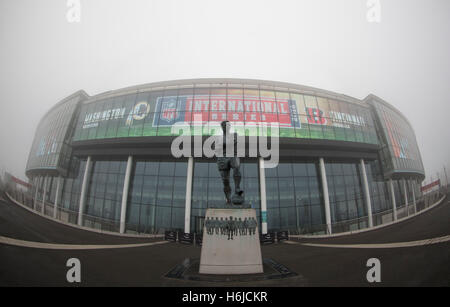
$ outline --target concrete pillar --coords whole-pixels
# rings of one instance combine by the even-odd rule
[[[331,222],[331,216],[330,212],[331,212],[330,208],[329,195],[327,181],[326,172],[323,158],[320,158],[319,162],[320,162],[321,179],[322,183],[323,192],[325,208],[325,213],[327,229],[327,233],[330,234],[332,233]]]
[[[60,189],[61,189],[60,184],[61,186],[61,176],[58,176],[57,180],[57,184],[55,196],[54,207],[53,214],[53,218],[56,218],[57,212],[57,207],[59,203]]]
[[[267,209],[266,192],[265,171],[264,164],[264,160],[261,156],[259,159],[259,179],[260,189],[261,211],[261,233],[263,234],[267,234],[268,230],[267,219]]]
[[[155,232],[156,230],[156,215],[155,217],[156,211],[155,213],[156,209],[156,205],[152,205],[151,208],[152,206],[152,216],[151,214],[152,220],[152,231]]]
[[[186,188],[185,207],[185,225],[184,232],[186,233],[190,233],[190,229],[191,209],[192,189],[193,179],[193,168],[194,164],[193,157],[189,157],[188,161],[187,174]]]
[[[417,213],[416,199],[415,196],[415,180],[414,180],[412,181],[411,182],[412,195],[413,199],[414,213]]]
[[[40,182],[40,177],[38,177],[40,176],[36,177],[35,182],[35,188],[36,188],[34,200],[33,205],[33,209],[36,210],[36,205],[37,201],[38,193]]]
[[[83,222],[83,216],[84,212],[85,200],[89,182],[89,177],[91,165],[91,156],[88,156],[88,157],[85,168],[83,179],[79,204],[78,223],[79,226],[82,226]]]
[[[122,197],[121,209],[120,222],[120,233],[124,233],[125,231],[126,214],[129,186],[130,179],[132,167],[133,158],[130,154],[130,156],[128,156],[127,166],[125,174]]]
[[[373,228],[373,220],[371,204],[370,193],[367,176],[364,161],[365,160],[361,159],[360,162],[362,173],[364,189],[364,191],[366,203],[368,215],[368,220],[369,228]]]
[[[407,187],[406,185],[407,179],[404,179],[403,182],[404,194],[405,200],[405,204],[406,216],[410,215],[409,214],[408,204]]]
[[[395,222],[397,220],[397,216],[396,203],[394,190],[393,183],[392,179],[389,179],[390,188],[391,192],[391,199],[393,210],[393,218]]]
[[[449,183],[447,174],[445,166],[444,167],[444,172],[446,180],[446,188],[445,192],[447,195],[448,191]]]
[[[42,199],[41,213],[44,214],[45,214],[45,203],[47,191],[47,183],[49,179],[48,175],[47,177],[46,175],[44,178],[44,183]]]

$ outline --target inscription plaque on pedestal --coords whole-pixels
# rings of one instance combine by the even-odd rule
[[[206,274],[250,274],[263,273],[263,268],[259,237],[258,227],[256,217],[256,211],[253,209],[207,209],[205,219],[199,273]]]

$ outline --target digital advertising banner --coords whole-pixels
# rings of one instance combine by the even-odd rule
[[[391,148],[395,157],[398,158],[405,159],[409,159],[410,157],[408,147],[408,142],[407,138],[398,134],[394,134],[394,130],[393,125],[389,119],[388,119],[385,114],[383,117],[385,122],[386,128],[391,144]]]
[[[171,126],[178,122],[190,122],[195,118],[201,118],[201,122],[197,121],[192,121],[192,125],[204,124],[210,122],[220,122],[226,119],[236,125],[257,125],[263,123],[269,124],[278,123],[280,127],[296,127],[301,128],[301,124],[298,115],[297,107],[294,100],[286,99],[277,99],[263,98],[246,96],[244,101],[241,96],[211,95],[203,95],[205,96],[158,97],[156,105],[156,113],[160,113],[160,117],[155,117],[153,121],[153,127],[164,127]]]
[[[362,107],[343,102],[330,101],[326,99],[312,96],[282,93],[278,95],[271,95],[233,95],[221,93],[213,93],[202,95],[157,96],[152,98],[139,99],[125,98],[123,103],[104,103],[101,108],[96,106],[97,102],[91,106],[85,105],[78,122],[74,136],[74,141],[107,138],[150,136],[175,136],[180,134],[176,129],[171,129],[176,125],[188,125],[192,127],[191,134],[196,135],[199,130],[193,127],[203,126],[200,130],[202,135],[210,135],[221,133],[220,122],[224,120],[230,121],[234,130],[241,135],[251,135],[260,136],[259,126],[277,124],[279,128],[279,137],[339,140],[377,144],[378,142],[374,128],[369,123],[370,112]]]

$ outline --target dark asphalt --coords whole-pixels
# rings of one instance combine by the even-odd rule
[[[313,247],[285,243],[262,246],[263,258],[271,258],[299,274],[297,277],[248,283],[206,282],[183,281],[165,278],[165,274],[186,258],[200,258],[200,248],[176,243],[169,243],[146,247],[106,250],[50,250],[19,247],[0,244],[0,286],[73,286],[66,279],[67,268],[66,261],[70,258],[78,258],[81,263],[81,282],[80,286],[288,286],[450,286],[450,242],[417,247],[382,249],[356,249]],[[48,220],[27,211],[8,201],[1,201],[0,206],[0,235],[25,240],[52,243],[81,244],[121,244],[151,242],[156,239],[126,238],[100,234],[77,229]],[[445,236],[450,234],[450,205],[447,198],[442,204],[425,213],[403,222],[373,231],[349,236],[323,239],[304,239],[295,242],[307,242],[340,244],[405,242]],[[381,283],[373,284],[367,282],[366,275],[368,268],[365,264],[369,258],[378,258],[381,263]]]
[[[442,204],[422,213],[418,217],[414,217],[381,228],[376,230],[329,238],[315,238],[299,239],[300,242],[331,244],[365,244],[390,243],[422,240],[450,235],[450,207],[448,198],[443,200]]]
[[[0,201],[0,236],[4,236],[21,240],[32,241],[46,243],[73,244],[120,244],[143,243],[155,241],[155,239],[143,238],[123,237],[98,233],[90,231],[79,229],[41,217],[9,201]],[[7,195],[2,195],[3,200],[8,200]]]

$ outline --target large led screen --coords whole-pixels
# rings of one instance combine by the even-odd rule
[[[175,136],[180,134],[182,130],[172,129],[178,125],[192,125],[191,134],[213,135],[220,132],[220,122],[224,120],[230,121],[234,130],[241,135],[260,135],[260,125],[278,125],[279,137],[337,140],[377,144],[377,139],[369,109],[361,105],[318,97],[285,92],[218,88],[199,90],[186,89],[161,92],[138,93],[100,100],[86,104],[82,107],[74,136],[74,141],[110,138],[149,136]]]
[[[401,170],[406,170],[411,169],[423,171],[423,167],[415,135],[410,125],[402,117],[386,108],[383,108],[382,114],[382,123],[385,128],[385,133],[387,138],[389,149],[393,162],[394,169]]]
[[[64,173],[68,170],[71,151],[70,143],[74,126],[74,122],[73,117],[76,112],[79,102],[82,98],[82,95],[76,95],[49,111],[39,123],[30,152],[27,164],[27,170],[40,169],[51,169],[58,170]]]
[[[382,156],[383,166],[386,173],[395,172],[400,172],[411,171],[423,174],[424,172],[423,166],[419,150],[414,132],[411,126],[405,118],[396,110],[389,105],[378,98],[374,97],[371,97],[368,102],[374,107],[374,112],[378,118],[381,130],[381,134],[385,136],[383,137]]]

